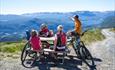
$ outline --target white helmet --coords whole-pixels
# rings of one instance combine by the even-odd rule
[[[58,25],[57,30],[60,30],[60,28],[63,29],[63,26],[62,25]]]
[[[41,28],[47,27],[47,26],[44,22],[42,25],[41,23]]]

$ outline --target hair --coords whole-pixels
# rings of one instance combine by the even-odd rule
[[[47,27],[47,26],[44,22],[42,25],[41,23],[41,28],[43,28]]]
[[[57,30],[60,30],[58,29],[63,28],[63,26],[62,25],[58,25]]]
[[[79,18],[79,16],[77,15],[75,15],[74,18]]]
[[[37,35],[37,31],[33,29],[31,32],[32,37],[33,36],[36,36]]]

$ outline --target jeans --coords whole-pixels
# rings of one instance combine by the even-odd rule
[[[75,36],[75,45],[74,45],[77,50],[77,46],[78,46],[80,41],[80,37],[78,33],[74,31],[71,31],[72,36]]]
[[[80,37],[76,37],[76,49],[78,46],[80,41]]]

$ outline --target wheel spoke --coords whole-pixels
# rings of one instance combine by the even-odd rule
[[[90,66],[94,65],[94,61],[92,56],[88,49],[84,46],[86,45],[81,45],[80,50],[80,54],[82,58],[83,61],[89,66]],[[83,43],[83,42],[82,41],[82,43]]]

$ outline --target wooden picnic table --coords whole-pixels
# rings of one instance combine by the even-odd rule
[[[62,53],[63,54],[62,63],[64,63],[64,58],[68,52],[66,51],[56,51],[48,48],[44,48],[43,51],[44,52],[57,53]],[[47,41],[52,42],[50,41],[54,42],[55,38],[56,37],[40,37],[41,41],[45,41],[49,42]]]
[[[55,37],[40,37],[41,41],[54,41],[55,39]]]

